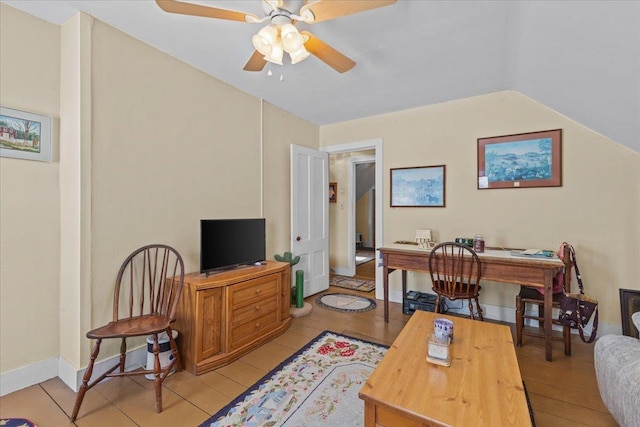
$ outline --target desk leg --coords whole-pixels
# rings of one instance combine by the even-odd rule
[[[407,291],[407,272],[406,270],[402,270],[402,294],[403,302]]]
[[[384,319],[385,323],[389,323],[389,268],[385,265],[383,268],[383,291],[384,297],[383,295],[384,301]]]
[[[544,317],[545,321],[544,324],[545,346],[545,357],[547,361],[552,361],[552,301],[552,297],[553,271],[548,269],[545,272],[545,284],[544,307]]]

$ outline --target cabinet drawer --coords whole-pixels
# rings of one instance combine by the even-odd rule
[[[278,308],[278,304],[277,296],[275,295],[256,301],[250,304],[245,305],[233,310],[232,321],[232,326],[234,327],[252,321],[272,312],[276,312]]]
[[[264,314],[263,316],[256,318],[248,322],[231,328],[231,344],[232,348],[237,348],[253,340],[278,324],[280,319],[278,311],[274,310],[272,312]]]
[[[279,285],[280,275],[272,274],[232,286],[230,290],[231,306],[235,309],[236,307],[264,299],[269,296],[277,294]]]

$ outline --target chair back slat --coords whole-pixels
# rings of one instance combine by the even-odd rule
[[[184,263],[179,253],[169,246],[160,244],[154,244],[139,248],[126,258],[119,271],[116,280],[114,299],[114,321],[152,314],[168,315],[173,321],[175,314],[184,279]],[[120,309],[120,304],[126,304],[126,308]]]
[[[460,298],[466,299],[477,295],[479,290],[481,270],[480,261],[476,253],[471,249],[461,244],[450,242],[446,242],[438,245],[432,249],[429,259],[429,267],[433,288],[435,292],[452,300]]]

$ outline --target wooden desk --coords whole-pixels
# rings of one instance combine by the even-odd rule
[[[544,309],[544,316],[547,320],[552,318],[552,290],[553,278],[557,272],[565,266],[562,260],[555,258],[544,259],[540,258],[529,258],[518,256],[512,256],[509,251],[499,250],[487,250],[483,253],[477,253],[481,261],[481,280],[486,280],[504,283],[545,288]],[[385,323],[389,318],[389,274],[397,269],[402,270],[402,295],[406,295],[406,271],[413,271],[429,272],[428,264],[430,249],[424,249],[411,245],[401,245],[393,244],[379,249],[382,257],[383,267],[384,313]],[[547,361],[552,361],[552,321],[544,322],[545,348],[545,357]]]
[[[421,311],[416,311],[360,391],[359,396],[365,402],[364,425],[382,427],[405,426],[532,426],[510,329],[506,326]],[[426,362],[427,347],[426,338],[433,330],[433,320],[437,317],[444,317],[454,321],[454,340],[450,348],[452,357],[451,367],[444,367]]]

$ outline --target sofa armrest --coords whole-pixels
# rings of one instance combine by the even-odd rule
[[[634,337],[615,335],[604,335],[597,340],[594,349],[594,362],[598,386],[603,402],[611,414],[621,427],[635,427],[640,426],[640,340]]]

